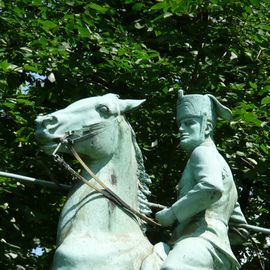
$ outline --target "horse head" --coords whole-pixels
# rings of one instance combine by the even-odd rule
[[[83,99],[73,103],[65,108],[44,116],[38,116],[36,120],[36,130],[35,135],[42,149],[48,154],[52,154],[61,140],[67,137],[74,142],[74,145],[77,151],[83,155],[89,156],[92,159],[99,159],[105,156],[109,156],[113,154],[116,146],[115,141],[118,138],[117,129],[113,128],[116,122],[121,120],[125,113],[136,108],[142,104],[144,100],[127,100],[120,99],[116,94],[107,94],[103,96],[92,97]],[[61,152],[68,152],[62,145],[59,150]],[[87,137],[87,141],[83,139]]]

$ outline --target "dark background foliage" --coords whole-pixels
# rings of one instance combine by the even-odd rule
[[[212,93],[233,110],[234,118],[231,123],[220,121],[215,135],[217,146],[231,166],[239,192],[239,200],[250,224],[270,227],[269,214],[270,189],[269,182],[269,131],[270,77],[268,65],[270,61],[269,43],[270,39],[269,8],[270,1],[247,0],[243,1],[199,0],[188,1],[176,0],[153,1],[125,0],[119,1],[41,0],[0,1],[0,99],[1,116],[0,145],[1,153],[0,170],[63,183],[71,183],[70,176],[58,168],[51,159],[39,151],[34,136],[34,118],[41,113],[48,113],[61,108],[81,98],[108,93],[117,93],[123,98],[148,99],[143,107],[128,117],[137,134],[137,139],[144,154],[146,167],[152,178],[152,201],[167,205],[175,201],[177,183],[183,170],[187,157],[178,147],[177,129],[175,121],[175,106],[178,89],[184,89],[186,93]],[[66,193],[60,190],[51,190],[37,186],[22,184],[0,176],[0,269],[48,269],[54,252],[57,221]],[[269,269],[269,243],[264,235],[252,233],[252,240],[235,251],[245,270]],[[149,236],[153,242],[159,241],[167,234],[150,228]],[[44,255],[36,257],[31,250],[39,245],[44,249]]]

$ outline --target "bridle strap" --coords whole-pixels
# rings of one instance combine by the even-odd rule
[[[73,136],[79,133],[83,133],[82,135],[77,135],[77,137],[68,139],[70,143],[74,144],[78,142],[81,142],[101,132],[99,130],[103,129],[105,127],[99,127],[100,124],[94,124],[77,130],[74,130],[66,132],[65,137],[65,138],[69,137],[73,135]],[[109,123],[111,125],[115,123],[115,121],[119,121],[117,118],[113,120],[106,122],[106,128]],[[87,133],[82,132],[85,131],[84,130],[89,132]],[[103,121],[102,124],[105,124]],[[94,132],[93,130],[94,128]]]
[[[100,189],[95,185],[92,183],[88,181],[82,176],[79,174],[64,161],[64,159],[57,154],[55,154],[54,157],[55,161],[65,168],[66,170],[70,172],[73,177],[79,179],[85,183],[87,185],[99,193],[100,193],[105,197],[111,200],[115,200],[104,190]]]

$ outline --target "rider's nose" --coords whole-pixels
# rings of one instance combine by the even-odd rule
[[[181,123],[179,126],[179,132],[183,132],[184,128],[183,130],[183,125]]]
[[[56,116],[52,115],[47,115],[49,116],[39,116],[35,121],[36,125],[39,127],[50,129],[52,129],[56,127],[57,127],[58,123],[58,120]]]

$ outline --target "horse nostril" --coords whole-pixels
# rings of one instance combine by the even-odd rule
[[[47,129],[51,129],[56,127],[58,123],[58,120],[56,116],[51,116],[53,115],[49,116],[45,119],[44,118],[43,125],[43,126],[47,128]]]
[[[58,121],[57,117],[52,115],[47,115],[49,116],[39,116],[35,121],[36,125],[42,127],[42,128],[51,129],[57,126],[58,125]]]

